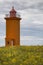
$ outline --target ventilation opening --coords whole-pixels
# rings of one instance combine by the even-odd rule
[[[7,45],[10,45],[9,41],[7,41]]]
[[[7,42],[8,44],[10,43],[8,42]]]

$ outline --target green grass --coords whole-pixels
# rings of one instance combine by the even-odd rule
[[[1,47],[0,50],[0,65],[43,65],[43,46],[22,46],[18,47],[20,46],[16,47],[17,46],[13,47]]]

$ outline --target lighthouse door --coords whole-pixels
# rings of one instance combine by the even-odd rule
[[[11,40],[11,46],[14,46],[14,40]]]

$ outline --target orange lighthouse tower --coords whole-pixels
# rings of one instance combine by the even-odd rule
[[[5,45],[7,46],[11,46],[20,45],[20,21],[21,19],[19,15],[17,15],[17,13],[14,8],[13,6],[11,10],[9,13],[9,15],[6,15],[5,19],[6,21],[6,32]]]

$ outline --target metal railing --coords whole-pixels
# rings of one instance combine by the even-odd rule
[[[10,14],[6,14],[5,17],[8,18],[10,17]],[[16,17],[20,18],[20,16],[17,12],[16,15]]]

